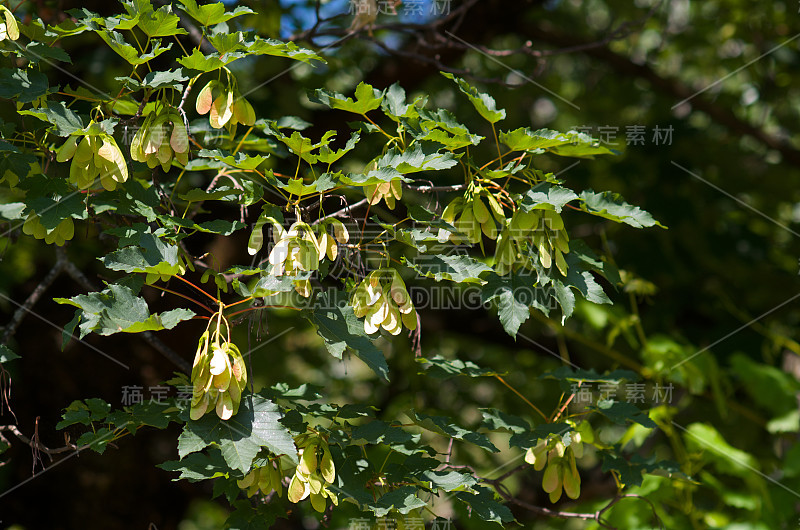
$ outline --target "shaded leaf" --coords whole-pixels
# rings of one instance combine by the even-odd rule
[[[179,246],[166,243],[151,233],[141,233],[138,237],[137,245],[127,247],[109,254],[103,259],[104,265],[110,269],[128,272],[153,273],[161,275],[174,275],[182,272],[183,266],[178,254]]]
[[[18,53],[33,64],[37,64],[43,60],[47,62],[58,61],[72,64],[71,59],[65,50],[60,47],[54,46],[49,46],[42,42],[37,42],[33,41],[28,43],[25,47],[19,48]]]
[[[0,364],[5,363],[19,358],[21,357],[5,345],[0,344]]]
[[[427,430],[457,439],[469,442],[490,452],[497,452],[499,451],[489,440],[484,434],[479,433],[465,429],[455,424],[451,418],[440,416],[433,416],[411,410],[406,412],[406,414],[412,422]]]
[[[477,484],[477,480],[471,475],[454,471],[444,471],[426,470],[416,477],[419,481],[425,483],[425,486],[433,491],[440,489],[447,492],[460,491],[473,491],[472,488]]]
[[[29,103],[48,93],[49,91],[49,85],[47,77],[43,74],[35,70],[12,68],[0,68],[0,98],[13,99],[20,103]]]
[[[630,422],[634,422],[649,428],[655,428],[658,426],[649,417],[646,413],[631,403],[627,402],[611,401],[602,400],[598,402],[598,406],[591,406],[590,408],[599,412],[617,424],[624,425]]]
[[[177,62],[186,68],[202,72],[207,72],[221,68],[226,65],[235,60],[245,56],[245,54],[240,52],[234,52],[221,55],[219,53],[213,52],[205,56],[199,49],[195,48],[189,56],[185,56],[177,59]]]
[[[393,509],[398,511],[402,514],[408,514],[411,510],[422,508],[428,504],[416,495],[417,489],[411,486],[402,486],[382,496],[375,501],[366,503],[365,508],[372,512],[378,517],[384,517]]]
[[[63,102],[50,101],[36,109],[21,110],[17,112],[21,115],[30,115],[54,125],[53,132],[59,136],[66,137],[76,131],[84,129],[84,125],[82,120],[78,114],[67,108]]]
[[[318,89],[313,93],[309,95],[309,99],[313,102],[322,104],[331,108],[362,115],[381,106],[383,95],[381,91],[374,89],[371,85],[361,82],[357,87],[355,91],[355,99],[346,97],[341,94],[323,89]]]
[[[497,375],[505,375],[505,373],[499,373],[489,369],[482,368],[470,361],[464,361],[457,359],[449,360],[437,355],[431,358],[417,358],[416,361],[424,364],[426,363],[432,365],[425,368],[425,374],[440,379],[447,379],[458,376],[477,377],[491,377]]]
[[[365,331],[363,322],[356,317],[352,309],[343,298],[339,299],[326,293],[321,293],[318,298],[316,307],[306,316],[317,328],[319,334],[323,339],[326,347],[331,355],[339,359],[348,347],[360,358],[381,378],[388,381],[388,366],[383,354],[373,343]]]
[[[617,154],[617,152],[604,146],[600,145],[599,141],[586,134],[575,131],[569,131],[565,133],[548,129],[540,129],[532,132],[529,128],[520,128],[513,131],[500,133],[499,140],[506,145],[513,151],[524,151],[539,153],[547,151],[563,156],[586,158],[591,158],[596,155],[609,154]]]
[[[515,339],[519,328],[530,316],[531,307],[541,311],[545,314],[549,314],[549,303],[551,296],[551,290],[536,285],[537,281],[533,276],[522,273],[513,273],[503,277],[493,273],[486,277],[486,282],[481,291],[481,298],[484,303],[494,301],[498,302],[498,317],[505,331]]]
[[[563,436],[573,430],[572,426],[566,423],[543,423],[530,430],[520,432],[516,432],[509,438],[509,447],[514,447],[522,449],[526,449],[536,446],[539,441],[546,439],[551,435]]]
[[[479,409],[483,417],[483,422],[482,427],[492,431],[505,431],[514,434],[525,432],[530,430],[530,426],[527,421],[519,417],[494,408],[487,409]]]
[[[213,150],[203,149],[198,152],[198,157],[205,157],[220,161],[231,166],[241,169],[245,169],[249,170],[254,169],[260,165],[269,155],[267,153],[265,156],[259,155],[251,156],[239,151],[234,155],[218,149]]]
[[[489,95],[485,93],[481,93],[463,79],[457,77],[450,73],[441,72],[443,76],[454,81],[458,86],[461,92],[465,94],[478,112],[482,117],[491,123],[495,123],[505,118],[506,114],[505,109],[497,109],[495,100]]]
[[[139,55],[139,51],[132,45],[125,41],[121,33],[113,31],[97,31],[98,35],[118,54],[124,59],[132,65],[136,66],[145,63],[154,58],[171,49],[172,44],[170,42],[166,47],[162,47],[160,40],[154,40],[149,52]]]
[[[226,475],[230,470],[222,456],[218,450],[209,450],[208,454],[204,453],[193,453],[178,461],[168,461],[156,466],[164,470],[173,472],[178,470],[181,474],[173,480],[187,479],[191,482],[211,479]]]
[[[492,270],[489,266],[469,256],[459,255],[451,256],[439,254],[440,255],[426,255],[416,258],[412,261],[406,261],[407,265],[421,275],[439,281],[448,280],[460,283],[476,283],[481,284],[486,281],[479,277],[483,273]]]
[[[469,507],[474,515],[484,520],[494,522],[500,524],[510,523],[514,521],[513,513],[505,506],[496,500],[493,491],[483,486],[479,486],[475,488],[478,493],[460,492],[456,492],[454,495],[457,499]]]
[[[559,213],[566,204],[579,197],[571,190],[548,182],[541,182],[526,192],[523,197],[520,207],[525,211],[530,211],[536,209],[543,209],[554,210]]]
[[[390,167],[397,170],[400,174],[408,174],[423,171],[430,171],[447,169],[457,164],[458,157],[450,153],[441,153],[428,147],[424,148],[421,144],[417,143],[412,147],[407,149],[403,152],[396,148],[390,149],[383,157],[378,160],[377,164],[379,168],[386,167]]]
[[[283,417],[277,405],[262,396],[256,394],[243,397],[238,413],[225,422],[213,414],[208,414],[196,421],[188,420],[178,440],[178,449],[180,458],[203,449],[212,444],[219,447],[222,457],[230,468],[245,473],[249,471],[252,463],[259,451],[264,448],[276,455],[286,455],[293,463],[297,463],[297,452],[292,438],[287,429],[278,421]]]
[[[620,481],[626,486],[641,486],[643,473],[651,473],[658,470],[662,470],[670,474],[679,473],[679,468],[674,462],[666,461],[662,461],[656,462],[654,458],[645,458],[638,454],[634,454],[628,460],[620,454],[616,454],[610,451],[600,450],[603,459],[601,468],[603,472],[615,471],[619,473]]]
[[[225,528],[229,530],[268,530],[273,527],[275,521],[286,516],[286,509],[279,503],[274,502],[265,504],[260,504],[255,507],[247,500],[240,500],[232,503],[235,510],[228,518],[225,523]]]
[[[591,190],[586,190],[579,195],[582,202],[581,208],[589,213],[618,222],[622,222],[636,228],[650,227],[655,225],[664,228],[666,228],[653,218],[651,214],[643,210],[624,201],[621,195],[608,191],[600,193],[596,193]]]
[[[134,0],[122,3],[130,15],[139,17],[137,25],[149,38],[188,34],[186,30],[177,27],[180,20],[178,16],[172,12],[172,5],[165,5],[156,10],[152,9],[149,0]]]

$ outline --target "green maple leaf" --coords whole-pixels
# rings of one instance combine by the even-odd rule
[[[246,474],[250,470],[252,463],[259,451],[266,449],[275,455],[286,455],[292,462],[297,463],[297,451],[289,431],[279,421],[283,416],[278,406],[270,400],[257,394],[243,396],[238,413],[226,421],[221,420],[212,412],[196,421],[188,420],[178,440],[178,449],[180,458],[203,449],[211,445],[218,447],[226,463],[230,468]]]

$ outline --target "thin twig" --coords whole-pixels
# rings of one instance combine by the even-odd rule
[[[312,224],[317,224],[322,221],[329,218],[347,216],[351,215],[350,210],[361,206],[369,201],[368,197],[357,202],[333,213],[320,218]]]
[[[42,452],[48,455],[52,455],[66,452],[76,450],[77,446],[73,444],[58,448],[49,448],[40,442],[37,436],[35,440],[33,440],[27,437],[14,425],[4,425],[0,427],[0,431],[7,431],[12,433],[15,437],[35,450]],[[7,439],[0,434],[0,439],[8,443]]]
[[[64,249],[58,247],[56,262],[52,268],[36,287],[24,302],[15,312],[10,322],[5,328],[0,344],[7,344],[16,331],[19,326],[26,315],[65,268],[67,260]]]
[[[410,190],[419,192],[424,193],[445,192],[460,191],[466,188],[468,186],[465,184],[458,184],[460,185],[444,186],[416,186],[405,185],[404,187]]]
[[[187,374],[191,372],[191,366],[188,361],[184,360],[180,355],[164,343],[150,331],[146,331],[141,334],[142,338],[163,356],[174,364],[182,371]]]

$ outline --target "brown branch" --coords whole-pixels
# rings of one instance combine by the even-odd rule
[[[611,508],[617,503],[626,498],[637,498],[643,500],[648,503],[653,513],[653,515],[658,522],[660,528],[665,529],[664,523],[659,517],[654,504],[650,499],[638,494],[622,494],[616,496],[610,503],[600,510],[598,512],[598,517],[600,518]]]
[[[593,520],[603,527],[612,528],[601,521],[602,514],[616,502],[616,498],[611,501],[613,502],[602,509],[595,512],[589,512],[585,513],[561,511],[537,506],[518,499],[512,495],[506,486],[501,482],[512,475],[529,468],[529,464],[523,464],[494,479],[489,479],[484,477],[476,476],[478,480],[494,487],[500,496],[506,501],[517,505],[541,515],[557,518],[570,519]]]
[[[36,287],[23,304],[19,305],[8,325],[5,328],[0,344],[7,344],[18,328],[25,316],[37,302],[64,269],[66,265],[66,256],[63,248],[58,248],[56,252],[57,256],[56,262],[52,268]]]
[[[737,117],[729,107],[718,105],[708,99],[696,94],[696,90],[689,87],[679,80],[662,76],[646,64],[637,64],[627,57],[613,52],[606,46],[583,49],[586,55],[600,60],[620,74],[640,78],[650,83],[652,87],[681,101],[686,100],[694,109],[704,112],[714,121],[726,127],[732,132],[751,137],[769,148],[780,152],[785,159],[794,165],[800,167],[800,152],[785,141]],[[541,27],[533,27],[538,40],[556,45],[575,44],[575,37]]]
[[[454,35],[469,17],[470,26],[463,28],[463,35],[474,35],[476,27],[483,27],[482,14],[493,7],[489,4],[479,5],[478,0],[465,2],[445,16],[423,24],[402,22],[372,25],[364,37],[362,32],[351,33],[346,27],[330,27],[320,31],[320,27],[343,16],[337,15],[328,19],[317,19],[313,27],[292,37],[291,41],[306,40],[314,44],[314,38],[327,36],[362,37],[390,55],[432,66],[437,70],[448,72],[477,81],[509,87],[517,87],[531,82],[530,76],[521,82],[509,83],[501,77],[486,78],[478,76],[467,68],[456,68],[452,65],[461,54],[472,49],[491,57],[508,57],[516,55],[527,55],[541,60],[546,57],[562,54],[582,52],[590,49],[603,47],[611,42],[623,39],[637,32],[658,10],[663,4],[663,0],[656,3],[639,19],[623,22],[614,28],[610,28],[604,36],[595,40],[577,43],[570,42],[560,49],[550,50],[537,50],[533,48],[533,41],[527,40],[520,48],[499,50],[477,43],[467,42]],[[374,37],[373,33],[378,31],[390,32],[405,38],[404,48],[390,48],[384,40]],[[520,4],[516,6],[518,13],[531,7]],[[514,13],[508,13],[509,20],[516,20]],[[508,31],[513,32],[515,28],[509,27]],[[447,51],[447,59],[442,57]]]
[[[518,466],[499,476],[494,479],[488,480],[487,478],[487,482],[494,483],[499,483],[511,476],[517,473],[525,470],[530,468],[529,464],[525,463]]]
[[[70,277],[88,291],[98,291],[100,286],[97,286],[79,269],[70,261],[65,262],[65,270]]]
[[[180,114],[182,118],[187,134],[188,135],[192,134],[190,132],[188,118],[184,109],[184,106],[190,93],[197,78],[192,78],[187,84],[186,88],[185,88],[178,106],[176,107]]]
[[[408,185],[405,186],[407,189],[423,193],[444,192],[460,191],[466,188],[468,186],[465,184],[458,184],[460,185],[444,186],[418,186],[416,187]]]
[[[635,63],[628,57],[616,53],[607,48],[610,42],[625,38],[638,31],[645,22],[653,16],[664,2],[658,2],[639,19],[625,22],[610,30],[603,38],[591,40],[575,38],[574,34],[560,33],[544,26],[525,25],[525,33],[534,36],[517,49],[495,50],[479,43],[467,44],[442,35],[444,28],[452,22],[449,32],[454,33],[478,3],[473,1],[465,3],[446,17],[424,24],[394,23],[373,26],[373,31],[384,30],[404,35],[417,46],[412,50],[391,49],[382,41],[372,38],[373,43],[389,54],[407,60],[415,60],[439,69],[481,81],[504,85],[509,84],[499,78],[478,78],[468,70],[452,68],[441,56],[442,52],[458,50],[463,53],[471,47],[493,57],[507,57],[515,55],[527,55],[540,60],[547,57],[568,53],[582,53],[600,60],[620,74],[645,79],[656,89],[681,101],[688,99],[693,108],[709,115],[711,119],[727,128],[732,132],[751,137],[770,149],[780,152],[785,159],[794,165],[800,167],[800,151],[781,138],[768,133],[761,128],[739,118],[727,107],[716,104],[710,100],[696,95],[696,91],[679,80],[661,76],[648,65]],[[334,28],[318,31],[321,25],[334,19],[318,21],[313,28],[293,38],[313,41],[314,37],[347,33],[345,28]],[[554,50],[534,50],[534,41],[557,46]]]
[[[439,470],[447,468],[468,470],[479,482],[491,485],[504,500],[538,514],[555,518],[589,520],[595,521],[600,527],[615,529],[603,520],[604,515],[615,505],[622,500],[628,498],[640,498],[649,504],[660,527],[664,528],[663,523],[659,517],[652,501],[638,494],[616,494],[605,506],[594,512],[571,512],[541,507],[516,498],[502,482],[516,473],[530,469],[530,465],[526,463],[518,466],[493,479],[480,476],[473,467],[466,465],[453,465],[446,461],[439,466]],[[449,446],[447,455],[448,459],[453,446]]]
[[[38,451],[46,454],[51,455],[77,450],[78,446],[68,443],[68,445],[63,447],[50,449],[39,441],[38,436],[34,435],[33,439],[27,437],[14,425],[2,425],[0,428],[0,432],[5,431],[10,432],[19,440],[32,448],[32,450]],[[6,444],[9,441],[0,433],[0,437]]]
[[[658,0],[643,16],[636,20],[623,22],[616,27],[608,31],[605,37],[592,41],[588,41],[573,45],[569,45],[553,50],[534,50],[532,41],[528,40],[523,46],[515,49],[495,50],[475,44],[475,48],[488,55],[496,57],[507,57],[515,55],[524,54],[537,58],[543,58],[558,55],[581,52],[605,46],[614,41],[626,38],[637,32],[649,19],[653,17],[663,4],[663,0]]]
[[[586,513],[570,512],[545,508],[534,505],[516,498],[512,496],[502,489],[498,489],[499,495],[507,501],[533,512],[550,517],[567,519],[572,518],[584,520],[594,520],[601,526],[605,528],[614,528],[600,521],[600,516],[599,512]]]
[[[146,331],[141,334],[142,338],[164,357],[178,367],[182,371],[187,374],[191,372],[191,365],[176,352],[164,343],[151,331]]]
[[[382,25],[374,24],[369,28],[365,27],[359,32],[355,32],[356,35],[361,32],[387,30],[397,31],[402,30],[420,31],[425,30],[433,30],[452,22],[457,25],[471,8],[478,4],[479,0],[467,0],[455,9],[452,9],[448,15],[434,20],[426,24],[403,23],[381,24]],[[327,23],[347,17],[346,13],[338,14],[326,19],[320,19],[317,11],[317,18],[315,24],[308,30],[299,33],[290,37],[289,40],[293,42],[301,40],[306,40],[312,43],[314,38],[325,36],[343,36],[352,33],[348,27],[331,28],[320,32],[318,28]]]
[[[317,220],[313,224],[317,224],[322,221],[329,218],[338,217],[349,216],[351,210],[366,204],[370,200],[367,198],[365,198],[351,205],[348,205],[340,210],[322,217]]]

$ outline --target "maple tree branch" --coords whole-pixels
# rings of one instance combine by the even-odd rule
[[[65,252],[63,248],[57,248],[56,253],[57,258],[55,264],[43,279],[39,283],[28,297],[17,309],[14,313],[10,322],[5,328],[0,344],[6,345],[13,336],[26,315],[46,291],[65,268],[67,261]]]
[[[2,435],[2,431],[7,431],[11,433],[22,442],[29,446],[34,450],[50,455],[62,453],[70,451],[77,450],[79,446],[69,443],[65,447],[53,448],[49,448],[40,442],[37,436],[34,436],[33,439],[27,437],[14,425],[0,425],[0,440],[4,441],[7,445],[10,442]]]

